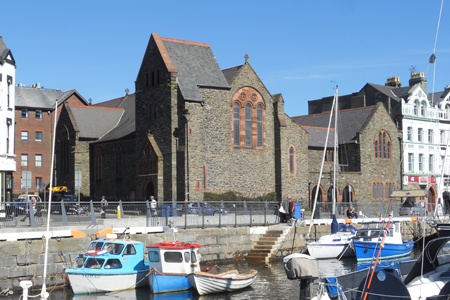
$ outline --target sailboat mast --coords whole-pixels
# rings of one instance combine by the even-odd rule
[[[336,196],[336,175],[337,155],[338,135],[338,126],[337,128],[338,120],[338,86],[336,86],[336,90],[334,98],[335,104],[335,124],[334,147],[333,156],[334,154],[333,161],[333,193],[332,200],[333,198],[332,206],[333,204],[332,211],[333,216],[335,215],[336,211],[336,205],[337,201]]]
[[[317,185],[316,190],[313,207],[311,214],[310,224],[309,228],[308,235],[310,235],[313,223],[315,223],[313,221],[316,209],[319,190],[320,190],[321,180],[323,172],[325,157],[327,153],[327,149],[328,141],[331,125],[331,123],[336,103],[335,98],[336,100],[336,95],[335,93],[335,97],[333,100],[332,107],[330,112],[330,116],[325,143],[324,149],[323,151],[322,162],[321,166]]]

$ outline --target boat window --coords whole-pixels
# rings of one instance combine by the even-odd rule
[[[438,251],[437,256],[439,264],[440,265],[446,264],[446,263],[450,262],[450,242],[448,242]]]
[[[119,259],[109,259],[106,263],[104,267],[106,269],[118,269],[122,268],[122,265]]]
[[[185,262],[188,263],[190,262],[190,253],[189,252],[185,252],[184,255]]]
[[[165,252],[164,254],[164,258],[165,262],[172,263],[179,263],[183,262],[182,252]]]
[[[136,254],[136,251],[133,245],[127,245],[126,249],[125,247],[124,255],[132,255]]]
[[[361,230],[357,231],[357,236],[360,237],[364,236],[368,236],[368,231],[366,230]]]
[[[110,243],[106,243],[103,249],[104,250],[108,253],[113,254],[120,254],[122,251],[124,247],[124,245],[122,244]]]
[[[93,268],[100,269],[102,266],[105,260],[104,259],[94,258],[89,258],[86,260],[85,267],[86,268]]]
[[[148,257],[150,262],[158,262],[160,261],[159,254],[157,251],[149,251],[148,253]]]
[[[73,266],[75,268],[81,268],[84,264],[86,258],[82,255],[79,255],[75,260]]]
[[[88,251],[93,250],[98,250],[102,249],[102,247],[104,243],[102,242],[92,242],[89,247],[88,250]]]
[[[192,263],[197,263],[197,259],[196,254],[197,253],[193,252],[191,254],[191,259]]]

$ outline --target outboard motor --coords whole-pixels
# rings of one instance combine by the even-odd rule
[[[288,279],[293,280],[300,280],[300,299],[311,299],[310,290],[310,285],[315,279],[319,278],[319,267],[318,260],[315,258],[306,254],[294,253],[284,258],[284,268]]]

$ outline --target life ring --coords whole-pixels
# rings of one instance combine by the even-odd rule
[[[107,251],[105,250],[90,250],[85,253],[87,255],[101,255],[107,253]]]

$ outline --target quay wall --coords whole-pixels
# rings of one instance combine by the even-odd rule
[[[275,258],[281,258],[294,252],[298,252],[306,247],[309,227],[293,227],[282,224],[268,227],[235,227],[180,230],[175,235],[175,239],[182,242],[199,244],[202,263],[209,265],[231,262],[241,260],[251,251],[254,245],[267,230],[283,228],[291,229],[275,254]],[[17,292],[22,290],[19,284],[21,280],[30,280],[34,283],[31,290],[40,288],[43,282],[45,243],[45,239],[36,239],[32,240],[6,241],[0,242],[0,291],[7,289]],[[47,278],[46,282],[48,290],[65,285],[64,266],[73,262],[78,254],[84,253],[93,238],[88,236],[81,238],[72,238],[50,239],[49,243],[47,269]],[[148,245],[165,241],[170,241],[174,238],[173,233],[167,233],[140,234],[130,235],[131,239],[141,241]],[[314,225],[309,239],[318,239],[321,235],[330,233],[330,225]],[[413,231],[405,230],[404,234],[405,238],[412,238]]]

